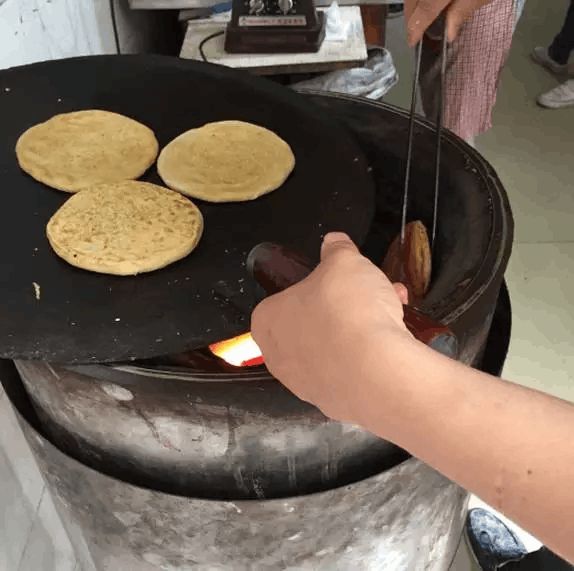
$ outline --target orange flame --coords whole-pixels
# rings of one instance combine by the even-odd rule
[[[209,348],[213,354],[234,366],[243,367],[259,365],[263,364],[264,360],[261,351],[253,339],[250,333],[246,333],[237,337],[209,345]]]

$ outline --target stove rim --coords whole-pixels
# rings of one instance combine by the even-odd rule
[[[269,372],[265,365],[261,365],[250,367],[237,367],[233,370],[226,371],[223,367],[234,367],[225,363],[220,370],[195,369],[191,366],[187,367],[167,366],[162,365],[152,366],[139,365],[135,362],[130,364],[106,364],[108,363],[85,365],[63,365],[67,370],[71,370],[97,378],[101,366],[119,373],[125,373],[137,377],[177,381],[221,384],[235,382],[254,382],[261,381],[278,382],[276,378]],[[214,357],[214,362],[219,358]]]
[[[398,448],[400,459],[388,467],[376,473],[361,479],[323,490],[314,491],[304,494],[283,496],[259,499],[223,499],[193,496],[173,493],[125,480],[113,475],[100,471],[60,449],[45,432],[32,405],[30,397],[27,393],[22,380],[13,361],[2,359],[0,364],[4,370],[7,364],[12,371],[3,370],[0,379],[10,403],[15,410],[20,422],[24,422],[43,446],[48,445],[71,460],[78,463],[83,467],[134,487],[179,498],[191,499],[207,503],[253,505],[253,502],[280,502],[285,504],[294,499],[325,494],[337,489],[349,488],[378,477],[387,471],[401,465],[410,460],[417,461],[414,457],[404,450]],[[503,346],[486,343],[486,349],[497,349],[499,356],[491,359],[491,368],[488,372],[492,374],[500,373],[506,359],[511,333],[512,306],[506,283],[503,279],[496,306],[495,313],[489,334],[489,340],[495,327],[497,335],[503,335],[507,342]],[[480,370],[487,356],[482,356]],[[492,365],[492,361],[496,361],[496,365]]]

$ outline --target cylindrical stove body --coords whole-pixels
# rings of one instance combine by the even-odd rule
[[[321,491],[371,476],[404,460],[406,455],[395,446],[353,426],[345,426],[327,419],[314,408],[296,399],[263,369],[210,370],[201,364],[185,368],[140,366],[118,367],[103,365],[71,368],[48,363],[18,362],[18,366],[29,393],[51,437],[65,452],[111,475],[130,472],[130,480],[172,493],[222,499],[273,498]],[[512,242],[512,219],[505,194],[494,172],[479,154],[450,133],[445,133],[437,234],[432,286],[422,306],[430,315],[448,324],[459,337],[462,362],[474,364],[483,350]],[[407,116],[395,108],[354,98],[319,95],[307,95],[345,123],[365,153],[377,188],[376,215],[363,250],[372,260],[380,263],[389,243],[399,232]],[[416,126],[416,159],[413,171],[409,219],[422,219],[429,228],[432,217],[434,131],[422,120]]]
[[[189,571],[308,569],[332,571],[353,569],[403,571],[433,570],[446,571],[452,561],[463,526],[467,493],[418,460],[411,458],[373,477],[320,493],[274,500],[225,501],[187,498],[144,488],[123,479],[111,477],[89,467],[61,451],[48,439],[13,364],[0,360],[0,377],[38,462],[84,571],[150,571],[159,569]],[[507,291],[503,290],[496,309],[484,360],[485,369],[492,374],[500,374],[508,346],[510,330],[510,306]]]
[[[388,570],[446,569],[451,561],[462,527],[466,493],[394,446],[356,427],[347,427],[324,418],[317,410],[293,397],[262,369],[215,376],[200,367],[186,373],[172,367],[141,365],[129,368],[104,365],[78,369],[47,363],[19,362],[18,367],[40,421],[30,426],[34,411],[29,409],[21,420],[75,544],[84,546],[85,560],[92,558],[98,570],[135,569],[263,569]],[[507,198],[492,168],[473,150],[451,134],[445,132],[433,283],[421,309],[449,325],[459,338],[462,362],[477,364],[483,352],[510,251],[512,239],[512,219]],[[377,188],[377,213],[363,252],[378,263],[399,229],[407,115],[392,107],[348,97],[309,95],[349,127],[369,160]],[[421,219],[429,228],[431,217],[434,132],[427,122],[418,122],[409,219]]]
[[[366,478],[393,466],[408,456],[398,447],[354,425],[339,423],[326,418],[314,407],[297,399],[265,371],[203,375],[192,370],[171,371],[167,368],[122,370],[106,366],[79,367],[80,371],[40,362],[17,362],[18,371],[49,436],[61,449],[91,466],[113,476],[126,477],[138,484],[176,494],[215,499],[258,499],[283,497],[320,491]]]
[[[264,501],[253,500],[233,502],[184,498],[134,486],[93,470],[62,453],[21,419],[21,424],[34,452],[84,570],[113,571],[155,571],[159,570],[198,571],[232,570],[239,571],[310,570],[315,571],[446,570],[452,561],[462,529],[467,493],[416,459],[410,459],[374,477],[332,490],[306,496]]]

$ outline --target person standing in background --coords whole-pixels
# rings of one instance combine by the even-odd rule
[[[533,50],[532,55],[533,60],[558,75],[568,74],[569,70],[568,64],[571,52],[574,50],[574,0],[571,0],[561,31],[557,34],[552,43],[549,47],[537,47]],[[574,79],[571,78],[549,91],[541,95],[537,98],[537,102],[542,106],[549,108],[560,108],[574,105]]]
[[[443,125],[474,146],[475,137],[492,127],[492,115],[501,72],[508,56],[516,23],[521,15],[525,0],[429,0],[422,2],[415,0],[405,0],[405,13],[409,43],[413,45],[423,38],[423,51],[421,65],[420,86],[423,109],[428,119],[435,120],[438,108],[438,89],[440,78],[440,40],[433,39],[420,30],[429,26],[443,10],[447,9],[448,48],[443,103]]]

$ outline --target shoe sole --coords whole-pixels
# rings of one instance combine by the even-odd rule
[[[542,107],[544,108],[551,109],[559,109],[574,106],[574,101],[567,102],[563,103],[544,103],[539,100],[537,100],[537,104]]]

